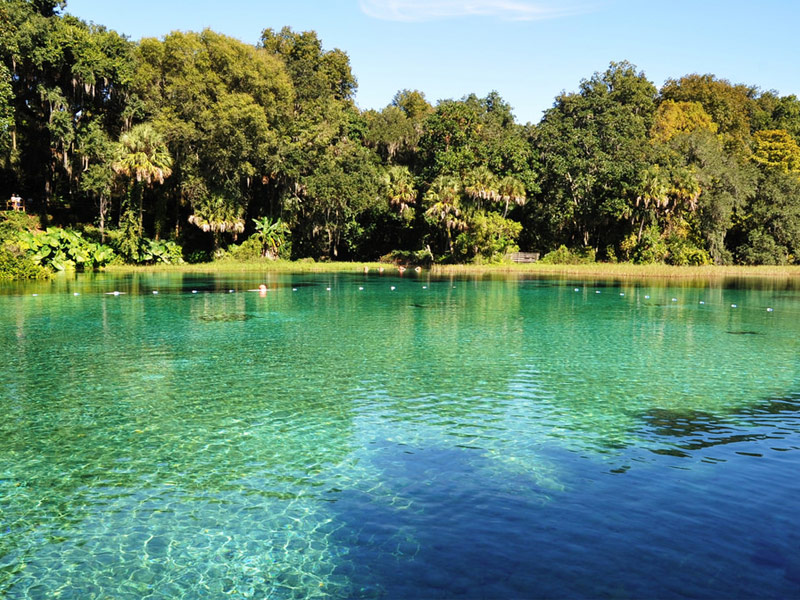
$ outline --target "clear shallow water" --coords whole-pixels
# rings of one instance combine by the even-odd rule
[[[486,598],[503,597],[614,598],[787,598],[800,596],[800,532],[796,510],[800,488],[800,288],[784,284],[720,287],[508,279],[459,280],[355,275],[268,275],[269,293],[246,292],[265,279],[249,275],[181,276],[153,274],[115,278],[104,275],[0,289],[0,410],[0,598]]]

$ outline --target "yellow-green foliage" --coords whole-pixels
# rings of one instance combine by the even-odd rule
[[[45,279],[49,277],[52,272],[34,263],[31,259],[26,256],[17,254],[5,248],[0,248],[0,280],[33,279]]]
[[[546,254],[540,262],[546,264],[570,265],[581,264],[595,263],[595,253],[593,249],[587,249],[582,252],[572,251],[562,244],[559,248]]]
[[[655,118],[650,133],[653,140],[663,143],[668,141],[680,133],[691,133],[700,129],[705,129],[716,134],[718,126],[700,103],[683,101],[666,100],[661,103],[656,111]]]
[[[752,158],[757,163],[780,170],[785,173],[800,173],[800,147],[792,136],[786,130],[763,130],[756,132],[753,136],[755,149]]]

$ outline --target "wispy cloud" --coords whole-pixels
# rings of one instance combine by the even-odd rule
[[[517,0],[359,0],[362,11],[369,16],[378,19],[396,21],[426,21],[449,18],[474,16],[491,17],[507,20],[524,21],[542,20],[581,13],[587,11],[587,6],[563,0],[541,0],[537,1]]]

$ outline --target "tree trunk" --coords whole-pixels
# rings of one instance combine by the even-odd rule
[[[138,227],[138,231],[139,237],[143,237],[143,194],[144,190],[142,185],[137,183],[137,192],[139,204]]]
[[[105,243],[105,216],[107,209],[107,201],[104,194],[100,194],[100,204],[99,219],[101,238],[101,243]]]

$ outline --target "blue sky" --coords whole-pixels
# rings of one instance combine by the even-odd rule
[[[800,44],[795,30],[800,20],[800,2],[789,0],[559,0],[239,0],[210,1],[136,0],[127,3],[105,0],[68,0],[66,11],[85,20],[105,25],[136,40],[142,37],[161,37],[175,29],[200,31],[204,26],[255,45],[263,29],[288,26],[297,31],[316,30],[327,49],[337,47],[347,52],[359,84],[356,102],[362,108],[383,108],[400,88],[419,89],[431,102],[475,93],[482,97],[494,89],[512,106],[519,122],[537,122],[559,92],[576,90],[580,80],[605,69],[610,61],[630,60],[659,87],[669,78],[691,73],[711,73],[735,83],[743,83],[783,94],[800,94]]]

